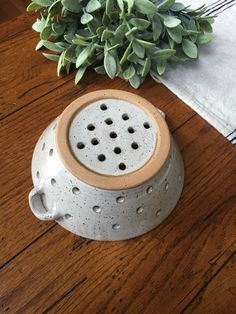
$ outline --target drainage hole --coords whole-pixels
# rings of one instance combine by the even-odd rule
[[[105,120],[105,122],[107,125],[111,125],[113,123],[112,119],[108,118]]]
[[[121,149],[119,147],[115,147],[114,150],[115,155],[116,154],[120,154],[121,153]]]
[[[107,105],[105,104],[101,104],[100,109],[104,111],[107,110]]]
[[[125,199],[123,196],[120,196],[116,198],[116,202],[119,203],[124,203]]]
[[[95,128],[96,127],[92,124],[89,124],[87,127],[87,128],[89,131],[93,131]]]
[[[124,120],[128,120],[129,118],[128,113],[127,115],[126,113],[122,115],[122,119]]]
[[[91,141],[91,144],[94,145],[98,145],[99,143],[99,142],[97,138],[93,138]]]
[[[50,149],[49,154],[49,156],[52,156],[53,154],[53,149]]]
[[[111,138],[116,138],[117,136],[118,135],[114,132],[111,132],[110,135]]]
[[[120,224],[113,224],[112,227],[112,229],[117,231],[118,230],[120,229]]]
[[[65,216],[65,219],[72,219],[73,217],[73,216],[69,214],[65,214],[64,218]]]
[[[134,150],[138,149],[139,146],[138,145],[136,142],[133,142],[131,145],[131,146]]]
[[[53,177],[51,180],[51,185],[54,186],[56,185],[56,181]]]
[[[39,179],[40,178],[40,174],[38,170],[36,173],[36,177]]]
[[[142,207],[138,207],[136,211],[138,213],[136,214],[141,214],[143,212],[144,208]]]
[[[106,158],[104,154],[99,154],[98,156],[98,160],[102,162],[105,161]]]
[[[129,133],[132,134],[135,132],[135,131],[133,127],[129,127],[128,130]]]
[[[96,213],[100,213],[101,211],[101,207],[100,207],[96,205],[97,206],[93,206],[93,211]]]
[[[86,145],[82,142],[78,142],[77,145],[78,150],[79,149],[83,149],[85,146]]]
[[[72,189],[72,193],[76,195],[80,193],[80,189],[77,187],[73,187]]]
[[[149,129],[150,128],[150,124],[148,122],[144,122],[143,126],[145,127],[143,128]]]
[[[124,163],[120,163],[119,165],[119,169],[123,171],[126,169],[126,165]]]
[[[147,194],[151,194],[153,192],[153,188],[154,187],[150,186],[146,189]]]

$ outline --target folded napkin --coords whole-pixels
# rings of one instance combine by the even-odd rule
[[[169,69],[163,76],[159,78],[169,89],[212,125],[229,140],[232,144],[236,146],[236,0],[220,0],[216,1],[212,0],[183,0],[184,4],[189,5],[195,8],[205,3],[208,6],[206,15],[218,15],[213,25],[214,33],[214,38],[212,42],[200,48],[200,56],[198,60],[191,60],[177,66],[176,70]]]

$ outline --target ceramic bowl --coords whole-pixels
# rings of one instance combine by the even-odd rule
[[[182,190],[184,178],[184,171],[182,158],[176,144],[170,134],[163,115],[159,110],[146,100],[136,95],[119,90],[103,90],[93,92],[79,98],[70,104],[59,117],[52,122],[42,134],[35,148],[32,161],[32,175],[34,187],[29,196],[30,207],[37,218],[44,220],[56,220],[61,226],[75,234],[88,238],[99,240],[122,240],[132,238],[145,233],[156,227],[171,213],[179,198]]]

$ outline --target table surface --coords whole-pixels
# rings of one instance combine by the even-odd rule
[[[30,28],[35,16],[31,15],[23,15],[0,25],[0,110],[1,128],[0,145],[1,157],[0,178],[1,183],[0,196],[1,209],[0,230],[0,313],[103,313],[236,313],[236,198],[235,194],[236,176],[235,148],[206,122],[165,87],[147,79],[139,90],[134,90],[126,83],[118,79],[114,80],[89,72],[78,86],[74,86],[74,73],[66,77],[56,78],[56,64],[43,58],[40,52],[33,51],[39,36]],[[69,104],[76,98],[88,92],[104,88],[114,88],[133,92],[143,96],[166,113],[169,127],[180,148],[184,158],[186,175],[183,193],[179,203],[173,212],[159,227],[145,235],[128,241],[118,242],[100,242],[88,240],[69,233],[55,223],[41,222],[34,217],[29,209],[27,197],[32,186],[30,166],[33,149],[38,138],[47,125]]]

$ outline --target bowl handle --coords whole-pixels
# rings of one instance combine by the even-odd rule
[[[30,207],[33,213],[38,219],[46,221],[56,220],[62,217],[62,215],[58,213],[57,213],[55,208],[52,210],[48,210],[44,205],[42,199],[42,195],[43,193],[42,188],[38,187],[34,187],[29,194],[29,201]]]

